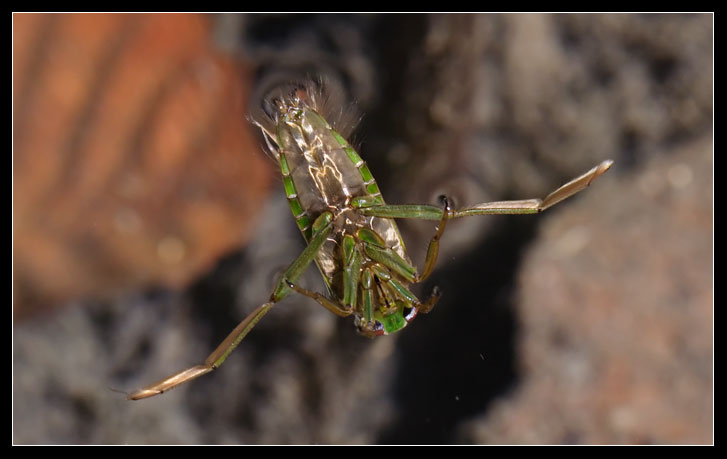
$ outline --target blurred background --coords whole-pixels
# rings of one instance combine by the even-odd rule
[[[713,442],[713,18],[711,14],[636,15],[580,14],[383,15],[15,14],[13,18],[13,437],[15,444],[412,444],[701,444]],[[353,102],[362,119],[351,138],[371,168],[388,203],[435,203],[445,193],[459,205],[497,200],[541,197],[605,159],[615,159],[614,168],[583,193],[541,215],[473,217],[448,224],[436,271],[415,293],[424,298],[435,284],[445,292],[439,304],[400,333],[371,341],[358,335],[351,320],[337,318],[309,299],[293,295],[276,306],[217,372],[158,397],[131,403],[114,390],[130,391],[202,361],[239,321],[268,298],[278,274],[305,246],[289,212],[275,165],[262,151],[263,141],[245,117],[270,85],[305,76],[324,76]],[[436,223],[408,221],[399,224],[412,258],[420,267]],[[319,274],[311,267],[300,283],[311,289],[323,289]]]

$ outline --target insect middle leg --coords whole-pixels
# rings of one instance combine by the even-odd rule
[[[311,291],[301,287],[286,279],[287,285],[293,290],[300,294],[308,297],[314,300],[331,312],[341,317],[348,317],[353,311],[353,309],[340,303],[336,302],[317,292]]]
[[[419,283],[427,279],[432,272],[437,261],[439,249],[439,242],[444,232],[448,220],[454,217],[454,212],[451,207],[450,201],[446,196],[442,195],[440,199],[443,205],[442,210],[432,206],[383,205],[373,204],[365,198],[352,200],[354,207],[358,207],[364,215],[391,218],[439,219],[440,221],[436,231],[429,243],[422,273],[418,274],[414,271],[408,280],[413,283]],[[427,303],[436,303],[430,299]]]

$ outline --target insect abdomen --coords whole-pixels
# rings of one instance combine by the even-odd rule
[[[291,106],[278,124],[277,140],[279,147],[280,164],[286,195],[299,228],[307,240],[311,240],[310,225],[317,215],[327,210],[334,210],[336,215],[349,206],[351,198],[361,196],[369,196],[382,203],[381,193],[367,165],[342,136],[332,129],[324,119],[311,108],[302,103]]]

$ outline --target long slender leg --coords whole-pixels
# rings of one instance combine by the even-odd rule
[[[197,378],[212,371],[218,367],[257,323],[272,307],[275,303],[269,302],[260,306],[243,320],[211,354],[207,358],[203,364],[193,366],[143,388],[135,391],[127,395],[127,400],[138,400],[161,394],[179,385]]]
[[[370,257],[394,269],[411,282],[422,282],[432,273],[438,257],[439,242],[449,218],[457,218],[474,215],[507,214],[526,214],[540,212],[583,190],[610,168],[614,161],[606,160],[582,175],[561,186],[543,199],[534,199],[483,203],[457,210],[452,210],[447,199],[443,197],[443,209],[428,205],[381,205],[369,197],[354,198],[351,204],[364,215],[386,218],[411,218],[433,220],[441,220],[436,233],[429,243],[423,271],[420,276],[408,269],[408,263],[396,257],[392,250],[382,246],[381,242],[370,237],[363,246]],[[429,312],[439,298],[438,292],[420,307],[420,312]]]
[[[296,281],[313,260],[318,251],[332,231],[334,227],[330,224],[331,216],[328,212],[318,217],[314,226],[316,232],[308,245],[304,250],[291,264],[287,269],[271,295],[270,300],[257,308],[243,320],[205,360],[203,364],[193,366],[174,374],[169,377],[128,394],[126,399],[133,400],[138,400],[161,394],[173,388],[210,372],[219,367],[259,321],[264,317],[275,304],[283,299],[292,291],[288,283]]]
[[[543,199],[535,199],[493,202],[477,204],[466,208],[453,210],[450,218],[457,218],[475,215],[508,214],[526,214],[540,212],[581,191],[587,187],[610,168],[614,161],[606,160],[585,173],[555,190]],[[443,210],[437,207],[429,205],[377,205],[365,199],[355,200],[351,201],[363,215],[387,218],[411,218],[433,220],[441,220],[443,216]]]

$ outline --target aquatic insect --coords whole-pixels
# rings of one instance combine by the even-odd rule
[[[460,209],[453,209],[449,199],[441,196],[441,207],[429,205],[387,205],[368,166],[344,137],[331,127],[321,113],[326,101],[326,94],[314,83],[287,85],[270,93],[263,103],[264,114],[252,122],[261,129],[271,155],[279,162],[285,193],[296,223],[308,245],[287,268],[277,283],[268,301],[251,312],[203,362],[127,395],[127,399],[138,400],[157,395],[218,368],[261,319],[280,301],[293,292],[309,297],[333,313],[343,317],[352,316],[359,333],[369,337],[394,333],[405,327],[419,313],[428,313],[441,296],[436,286],[428,300],[420,301],[409,289],[409,285],[421,282],[431,274],[437,260],[440,240],[450,219],[476,215],[538,213],[586,188],[612,165],[612,160],[605,161],[541,199],[535,199],[482,203]],[[421,274],[410,260],[394,218],[426,219],[440,222],[429,244]],[[295,284],[313,260],[318,267],[327,287],[328,295],[308,290]]]

